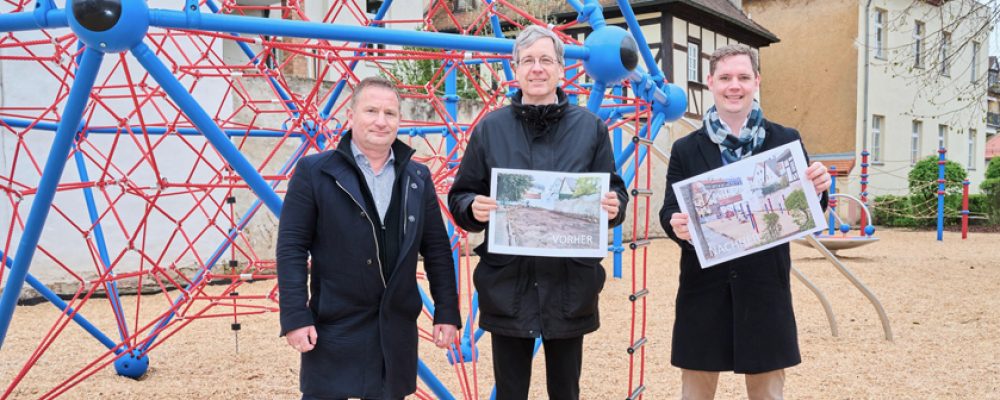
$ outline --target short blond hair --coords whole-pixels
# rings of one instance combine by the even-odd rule
[[[745,55],[749,57],[751,62],[752,68],[755,76],[759,76],[759,62],[757,52],[756,50],[744,44],[731,44],[719,48],[714,51],[710,58],[710,66],[709,74],[714,75],[718,62],[723,59],[734,56]]]

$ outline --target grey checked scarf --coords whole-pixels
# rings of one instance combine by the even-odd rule
[[[722,155],[727,163],[732,163],[751,155],[763,145],[766,135],[763,116],[758,102],[754,99],[746,126],[742,127],[738,139],[732,135],[730,130],[724,125],[718,116],[716,107],[712,106],[704,115],[703,122],[709,137],[713,142],[719,144]]]

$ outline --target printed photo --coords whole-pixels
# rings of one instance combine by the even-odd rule
[[[600,205],[601,196],[609,190],[609,175],[600,173],[570,173],[494,168],[491,177],[491,196],[498,202],[498,208],[490,216],[488,250],[493,253],[563,257],[605,257],[608,250],[608,228],[607,213]]]
[[[681,210],[689,215],[692,239],[703,268],[782,244],[826,228],[823,212],[812,184],[805,176],[806,163],[800,142],[796,141],[675,184],[674,188]]]

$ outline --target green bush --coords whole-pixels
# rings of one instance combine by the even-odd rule
[[[980,184],[980,188],[983,194],[984,198],[983,202],[985,205],[983,212],[989,216],[991,224],[1000,224],[1000,157],[994,157],[988,165],[985,175],[985,180]]]
[[[919,161],[914,165],[908,175],[908,181],[910,194],[922,198],[928,199],[936,196],[938,188],[937,182],[939,174],[938,169],[938,157],[930,156]],[[962,194],[962,183],[967,177],[966,170],[958,163],[950,160],[946,160],[945,169],[945,188],[946,194]]]
[[[914,218],[911,209],[910,196],[884,195],[875,197],[869,206],[869,210],[873,213],[873,220],[875,225],[894,227],[911,227],[926,226],[927,222],[918,218]]]
[[[927,225],[934,225],[937,211],[936,201],[938,186],[938,157],[930,156],[917,162],[909,173],[908,178],[910,197],[910,209],[914,216],[932,217]],[[960,198],[963,187],[962,183],[967,177],[966,171],[960,164],[947,159],[945,166],[945,183],[946,205],[950,205],[946,210],[946,215],[953,214],[959,207],[955,206],[955,200],[946,200],[950,197],[957,195],[959,199],[957,204],[960,205]]]

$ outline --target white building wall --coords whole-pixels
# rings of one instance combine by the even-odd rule
[[[28,273],[63,293],[74,293],[77,289],[76,279],[59,267],[60,263],[87,281],[97,276],[95,242],[79,233],[92,225],[81,189],[58,191],[53,200],[59,211],[50,211],[38,245],[46,251],[36,251]],[[170,240],[179,225],[154,211],[145,217],[147,201],[131,194],[122,194],[125,188],[112,185],[107,190],[119,214],[115,217],[106,214],[101,223],[112,262],[118,260],[114,270],[119,274],[152,267],[148,260],[143,260],[137,252],[129,250],[129,237],[136,238],[135,246],[150,244],[154,249]],[[54,63],[48,63],[49,69],[42,68],[39,62],[0,59],[0,107],[35,107],[24,115],[42,115],[38,110],[56,103],[58,112],[64,109],[67,87],[62,87],[63,71]],[[215,172],[207,168],[194,168],[199,159],[179,140],[163,140],[154,151],[161,169],[158,177],[151,169],[141,168],[128,175],[132,184],[152,195],[160,178],[173,182],[207,182]],[[31,187],[37,187],[41,173],[29,163],[25,151],[18,152],[17,135],[5,128],[0,133],[0,172]],[[5,200],[0,207],[0,224],[5,230],[0,236],[0,251],[10,242],[7,256],[14,258],[25,223],[34,200],[34,195],[28,195],[12,209]],[[219,78],[201,78],[192,94],[207,112],[225,115],[233,109],[220,94],[225,93],[226,82]],[[120,61],[117,54],[105,55],[97,80],[98,85],[124,85],[115,89],[105,89],[104,94],[128,95],[127,82],[122,67],[113,68]],[[24,141],[40,168],[44,167],[55,132],[35,129],[24,134]],[[89,136],[87,151],[99,158],[85,162],[90,182],[100,177],[101,170],[95,163],[113,147],[114,134]],[[109,179],[120,178],[128,168],[140,162],[142,155],[128,139],[120,140],[111,162],[123,170],[110,172]],[[166,213],[178,217],[191,208],[191,199],[179,196],[159,198],[156,204]],[[91,102],[86,115],[91,126],[117,126],[112,114]],[[203,257],[223,242],[223,234],[210,231],[194,248]],[[130,99],[108,99],[104,104],[118,115],[127,115],[136,108]],[[60,180],[61,184],[82,182],[75,159],[70,157]],[[209,222],[206,217],[194,214],[180,225],[194,233]],[[130,54],[123,57],[135,83],[144,73],[142,67]],[[177,9],[177,2],[170,0],[150,0],[150,8]],[[200,263],[189,251],[176,266],[191,269]],[[39,30],[16,33],[20,40],[47,39]],[[163,120],[149,101],[142,108],[143,115],[158,121]],[[180,50],[189,54],[201,54],[186,40],[176,40]],[[183,246],[175,246],[161,255],[166,261],[178,258]],[[9,47],[0,49],[2,56],[27,55],[22,48]],[[108,199],[95,189],[97,209],[107,210]],[[201,137],[187,137],[188,143],[196,149],[207,142]],[[51,37],[70,34],[69,29],[48,30]],[[219,158],[209,151],[205,158],[219,165]],[[188,88],[193,78],[186,76],[181,78],[181,84]],[[134,231],[144,217],[147,221],[140,234]],[[221,42],[216,42],[212,51],[222,54]],[[175,114],[170,109],[161,107],[169,120]],[[138,118],[133,116],[127,123],[139,127]],[[6,230],[14,222],[15,228],[8,238]],[[50,51],[51,48],[33,47],[32,51]],[[0,6],[0,12],[10,12],[9,5]],[[60,114],[46,114],[45,118],[58,118]],[[179,50],[167,50],[173,56],[178,56]],[[73,80],[70,76],[64,84],[71,85]],[[169,68],[173,66],[161,56]],[[4,273],[4,285],[9,274]],[[121,282],[123,289],[130,284]]]
[[[987,16],[984,8],[974,8],[970,0],[950,1],[940,8],[920,1],[901,0],[873,0],[872,10],[879,8],[887,11],[888,29],[887,54],[885,59],[877,59],[872,49],[868,96],[869,106],[867,122],[864,122],[864,51],[859,51],[858,69],[857,128],[856,148],[863,149],[863,133],[867,123],[868,145],[871,149],[872,115],[884,116],[882,162],[872,163],[869,173],[869,197],[886,194],[905,195],[908,191],[907,175],[911,168],[910,151],[911,127],[914,120],[922,121],[923,130],[918,159],[937,154],[939,125],[949,126],[947,158],[967,167],[971,182],[970,191],[977,192],[985,170],[983,159],[986,138],[985,105],[968,101],[969,96],[985,96],[985,71],[987,67],[987,32],[981,32],[975,39],[969,39]],[[942,76],[938,71],[942,24],[952,31],[952,56],[949,76]],[[913,63],[913,32],[916,19],[925,23],[924,48],[924,69],[911,70]],[[981,43],[977,69],[983,78],[974,83],[971,78],[972,40]],[[850,178],[849,193],[860,193],[860,155]],[[858,44],[864,47],[865,2],[860,2]],[[975,161],[971,168],[968,164],[970,130],[976,130]],[[941,20],[956,15],[966,15],[971,9],[976,11],[958,23]],[[871,32],[873,46],[875,30],[872,23]]]

